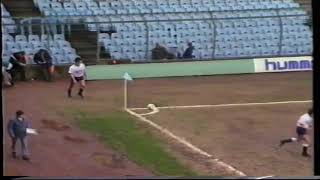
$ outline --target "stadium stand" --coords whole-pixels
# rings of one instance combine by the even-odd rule
[[[143,61],[151,59],[151,50],[157,42],[169,48],[175,48],[181,53],[185,50],[188,42],[192,42],[195,47],[195,59],[218,59],[276,56],[309,55],[313,52],[312,41],[312,33],[309,27],[305,24],[308,19],[306,11],[301,8],[299,4],[293,0],[177,0],[112,0],[108,1],[102,0],[33,0],[36,6],[44,16],[60,16],[59,21],[64,23],[65,18],[79,16],[78,22],[85,21],[88,32],[107,32],[110,28],[110,22],[119,22],[111,24],[117,31],[110,36],[106,33],[99,33],[98,41],[114,59],[130,59],[134,61]],[[150,22],[144,23],[145,19]],[[62,51],[70,53],[72,51]]]
[[[2,23],[1,27],[2,25],[2,33],[15,33],[17,28],[15,25],[15,21],[12,19],[11,15],[7,10],[1,2],[1,11]],[[3,26],[5,25],[2,24],[11,24],[9,25]]]
[[[75,49],[71,47],[71,44],[65,40],[64,34],[53,34],[53,37],[51,38],[47,35],[42,34],[40,39],[39,35],[33,34],[26,35],[22,34],[17,34],[18,32],[15,23],[10,14],[6,9],[1,2],[2,14],[2,45],[3,49],[2,54],[2,61],[8,61],[13,52],[25,51],[26,54],[29,58],[28,64],[34,64],[33,59],[34,54],[41,48],[46,48],[52,53],[54,61],[52,62],[55,64],[68,64],[73,63],[74,59],[78,56]],[[5,25],[9,23],[11,25]]]
[[[13,36],[9,34],[2,34],[3,51],[2,56],[3,61],[9,60],[11,54],[17,52],[21,51],[25,51],[27,56],[31,58],[29,64],[34,64],[33,59],[32,61],[34,55],[39,49],[44,48],[49,49],[53,56],[54,60],[54,64],[68,64],[72,63],[77,55],[75,49],[71,47],[70,43],[64,39],[64,34],[54,34],[54,40],[47,41],[44,35],[40,40],[39,35],[28,35],[28,37],[24,35],[17,35]]]
[[[91,15],[98,14],[103,15],[126,14],[156,13],[183,12],[192,12],[215,11],[240,10],[255,10],[262,9],[285,8],[298,8],[300,5],[292,0],[281,0],[277,1],[271,0],[179,0],[130,0],[106,1],[84,0],[70,0],[66,1],[46,0],[42,0],[40,1],[35,1],[41,12],[45,15]]]

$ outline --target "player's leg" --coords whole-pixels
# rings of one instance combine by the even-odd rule
[[[86,84],[85,85],[85,81],[83,78],[80,82],[80,86],[78,94],[80,97],[84,98],[83,92],[85,88]]]
[[[294,137],[292,137],[288,139],[284,139],[280,141],[280,147],[284,145],[285,144],[293,142],[296,142],[298,139]]]
[[[308,149],[310,145],[310,142],[309,137],[306,133],[305,135],[303,135],[301,139],[302,139],[302,156],[309,157],[310,157],[309,152],[308,154]]]
[[[74,85],[73,79],[71,78],[70,77],[70,81],[68,89],[68,97],[72,97],[72,89]]]
[[[296,130],[296,132],[298,136],[298,138],[294,137],[292,137],[288,139],[284,139],[280,141],[280,147],[284,145],[285,144],[293,142],[297,142],[295,141],[299,140],[299,136],[301,135],[298,135],[302,133],[300,131],[300,127],[297,127]]]
[[[18,138],[17,137],[13,137],[12,139],[12,143],[11,147],[12,151],[12,157],[15,158],[16,158],[16,143]]]

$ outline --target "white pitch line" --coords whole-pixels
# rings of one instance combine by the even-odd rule
[[[157,108],[155,109],[153,109],[152,112],[142,114],[138,114],[142,116],[143,116],[155,114],[159,112],[159,109]]]
[[[263,105],[268,105],[285,104],[302,103],[309,103],[313,101],[311,100],[306,100],[304,101],[290,101],[272,102],[254,103],[248,103],[230,104],[226,104],[208,105],[199,105],[181,106],[170,106],[156,107],[159,109],[174,109],[191,108],[196,108],[213,107],[224,107],[241,106],[246,106]],[[130,110],[145,110],[149,108],[147,108],[130,108]]]
[[[274,177],[274,175],[271,175],[269,176],[258,177],[254,179],[264,179]]]
[[[181,143],[188,147],[192,150],[208,158],[212,158],[212,155],[196,147],[182,138],[177,136],[165,128],[164,128],[157,124],[149,120],[141,115],[134,112],[129,109],[125,109],[127,112],[136,117],[140,120],[147,123],[155,128],[159,130],[163,133],[167,135]],[[227,169],[235,173],[240,176],[246,176],[246,174],[225,163],[217,159],[213,159],[213,161],[217,163]]]

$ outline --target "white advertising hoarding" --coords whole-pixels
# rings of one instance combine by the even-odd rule
[[[269,58],[260,58],[254,59],[255,72],[279,72],[298,71],[312,71],[312,66],[313,66],[312,62],[313,58],[312,56],[303,56],[299,57],[289,57]]]

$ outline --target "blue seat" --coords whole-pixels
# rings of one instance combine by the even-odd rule
[[[19,47],[21,49],[30,49],[31,48],[32,50],[32,44],[29,43],[24,41],[21,41],[16,43]]]
[[[27,37],[24,35],[16,35],[15,37],[15,41],[18,42],[27,42]]]
[[[35,49],[45,48],[45,44],[39,41],[40,42],[36,41],[31,41],[32,48]]]
[[[76,54],[76,50],[74,48],[68,47],[64,47],[62,48],[63,50],[63,54],[65,55]]]
[[[62,50],[58,49],[59,48],[52,47],[51,49],[50,47],[51,54],[55,56],[59,55],[63,55],[63,54]]]
[[[137,8],[130,8],[129,10],[128,8],[128,13],[133,14],[140,14],[140,10]]]
[[[56,41],[61,40],[65,40],[65,38],[64,34],[54,34],[53,39]]]
[[[105,11],[101,9],[93,9],[92,12],[93,10],[93,15],[105,15]]]
[[[49,40],[49,36],[45,34],[43,34],[40,36],[40,40],[43,41],[48,41]]]
[[[11,35],[7,34],[2,34],[2,41],[9,42],[14,42],[14,39]]]
[[[52,9],[59,10],[63,9],[62,4],[57,2],[52,2],[50,5]]]
[[[109,34],[105,33],[99,33],[98,36],[98,40],[99,42],[103,42],[105,40],[111,39],[109,38]]]
[[[19,48],[18,44],[15,43],[15,42],[7,41],[9,42],[5,42],[5,46],[7,50],[14,49],[15,48]]]
[[[31,42],[40,42],[40,39],[38,35],[28,35],[28,41]]]
[[[57,64],[69,64],[70,62],[67,56],[65,56],[58,54],[54,54],[54,56],[53,56]]]
[[[73,9],[71,10],[75,9],[75,5],[71,2],[64,2],[63,5],[64,9]]]
[[[50,5],[50,3],[46,1],[41,0],[39,1],[38,2],[38,7],[40,11],[42,11],[47,10],[51,8]]]
[[[57,42],[59,48],[70,47],[71,47],[71,46],[70,42],[63,40],[59,40],[55,41]]]
[[[282,47],[281,51],[281,55],[294,55],[298,54],[297,51],[297,49],[292,47],[285,46],[283,47]]]
[[[87,1],[86,4],[87,2],[87,7],[90,9],[98,8],[99,7],[97,3],[93,1]]]
[[[121,59],[122,57],[122,53],[114,51],[114,52],[111,53],[111,57],[113,57],[115,59]]]
[[[10,55],[6,56],[7,55],[2,55],[2,62],[8,62],[10,60],[11,52]]]
[[[65,2],[64,4],[63,2],[63,6],[64,10],[69,14],[67,15],[76,15],[76,8],[74,4],[70,2]]]
[[[16,44],[15,43],[7,42],[6,45],[7,49],[10,53],[14,53],[19,52],[21,51],[20,47]]]
[[[75,6],[77,10],[80,10],[87,9],[87,4],[84,2],[77,2],[79,3],[75,3]]]
[[[79,55],[75,54],[68,54],[67,57],[67,61],[68,59],[69,63],[74,63],[76,58],[81,57]]]
[[[102,1],[97,2],[99,3],[99,7],[102,9],[106,9],[110,8],[109,3],[110,2]]]

